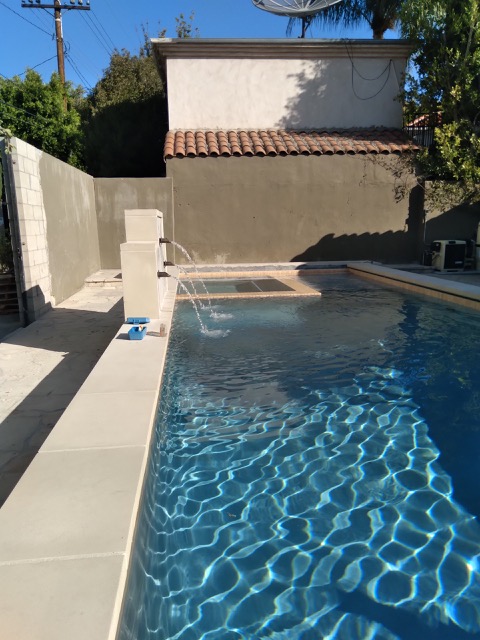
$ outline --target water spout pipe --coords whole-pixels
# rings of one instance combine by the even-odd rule
[[[171,277],[169,276],[171,275],[166,272],[157,271],[157,278],[158,278]]]
[[[165,238],[159,238],[159,244],[171,244],[171,241],[169,239]]]

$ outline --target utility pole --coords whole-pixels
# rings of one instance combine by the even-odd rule
[[[68,5],[65,0],[63,6],[60,0],[53,0],[53,4],[44,4],[39,0],[22,0],[22,8],[42,9],[46,10],[53,9],[54,13],[56,46],[57,50],[57,55],[58,71],[63,88],[66,80],[65,73],[64,47],[62,21],[62,9],[66,11],[73,10],[90,10],[90,0],[86,0],[85,5],[83,0],[71,0]]]
[[[64,48],[63,35],[62,20],[60,0],[54,0],[54,8],[55,30],[56,38],[57,56],[58,70],[62,86],[65,86],[65,71]]]

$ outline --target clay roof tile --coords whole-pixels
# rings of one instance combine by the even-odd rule
[[[208,152],[208,155],[212,157],[217,157],[220,155],[220,151],[216,135],[213,131],[207,131],[205,135],[206,135],[206,140]]]
[[[221,155],[225,157],[236,156],[257,156],[314,155],[336,155],[395,154],[416,151],[420,149],[402,130],[373,128],[367,129],[301,131],[286,131],[282,129],[256,130],[243,130],[195,131],[189,130],[168,132],[165,140],[164,155],[167,160],[174,158],[217,157]]]
[[[164,147],[164,155],[166,159],[170,159],[171,158],[175,155],[174,151],[175,141],[175,134],[171,131],[170,130],[167,134]]]
[[[234,131],[228,131],[228,138],[231,150],[232,155],[237,156],[241,156],[242,154],[241,144],[239,140],[238,133]]]
[[[264,146],[265,152],[267,155],[272,156],[276,156],[277,154],[275,147],[270,135],[265,131],[260,131],[259,134]]]

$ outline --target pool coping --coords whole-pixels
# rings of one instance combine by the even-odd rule
[[[375,281],[399,287],[405,290],[433,297],[442,301],[458,304],[480,311],[480,287],[455,281],[443,280],[437,276],[426,275],[367,262],[353,262],[347,264],[348,271]]]
[[[149,332],[155,332],[163,323],[167,329],[167,338],[147,334],[143,341],[127,341],[128,324],[122,326],[42,447],[0,512],[0,625],[5,637],[26,640],[116,640],[145,475],[176,296],[172,292],[167,296],[160,318],[149,325]],[[365,262],[352,262],[333,269],[295,269],[294,273],[301,275],[347,271],[411,290],[480,309],[480,288]],[[242,273],[259,274],[259,270],[242,265],[243,271],[223,270],[230,278]],[[278,278],[280,269],[272,269],[272,275]]]

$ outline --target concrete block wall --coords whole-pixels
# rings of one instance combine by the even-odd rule
[[[11,139],[11,153],[3,157],[6,172],[7,200],[11,225],[14,229],[15,252],[18,257],[16,270],[22,301],[21,315],[27,324],[38,318],[46,311],[75,293],[83,286],[85,278],[100,269],[100,257],[93,177],[16,138]]]
[[[20,236],[21,261],[23,265],[24,279],[24,302],[29,320],[36,319],[56,303],[52,290],[52,285],[47,238],[47,218],[43,200],[40,176],[40,160],[43,152],[15,137],[12,141],[11,165],[15,187],[16,206]]]

